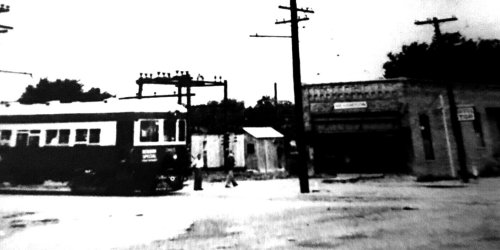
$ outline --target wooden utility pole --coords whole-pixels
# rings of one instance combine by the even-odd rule
[[[277,84],[275,81],[274,86],[274,102],[276,108],[278,105],[278,95]]]
[[[444,78],[445,81],[448,100],[450,111],[450,116],[452,129],[454,136],[456,144],[457,150],[457,154],[460,171],[459,175],[464,183],[469,182],[469,176],[467,168],[466,155],[462,131],[460,122],[458,119],[456,101],[454,93],[453,84]],[[433,17],[432,19],[428,19],[425,21],[415,21],[415,25],[425,25],[432,24],[434,27],[434,41],[437,46],[437,54],[441,46],[441,37],[440,24],[446,22],[454,21],[459,20],[455,17],[440,19]]]
[[[296,0],[290,0],[290,7],[280,6],[278,8],[290,10],[291,18],[290,20],[277,21],[276,24],[291,23],[291,29],[292,50],[293,66],[294,96],[295,106],[296,132],[296,142],[298,153],[298,171],[301,193],[309,193],[308,169],[307,162],[307,152],[305,142],[305,130],[303,114],[302,86],[301,77],[300,59],[299,38],[298,22],[308,20],[307,16],[303,18],[299,18],[297,12],[310,13],[314,13],[314,11],[307,9],[301,9],[297,8]]]
[[[436,41],[440,41],[441,36],[440,25],[441,23],[459,20],[454,16],[450,18],[439,19],[435,17],[431,18],[433,19],[428,18],[427,20],[423,21],[415,21],[414,25],[423,25],[432,24],[434,27],[434,38]]]

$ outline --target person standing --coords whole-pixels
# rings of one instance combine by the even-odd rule
[[[202,160],[201,154],[198,154],[196,159],[194,160],[192,164],[194,175],[194,190],[196,191],[203,190],[202,187],[202,180],[203,178],[202,173],[202,169],[204,165],[203,158]]]
[[[234,169],[235,163],[235,159],[233,154],[232,151],[230,151],[227,158],[226,167],[227,174],[226,178],[226,182],[225,186],[226,188],[230,188],[230,184],[232,184],[234,188],[235,187],[238,185],[236,181],[235,180],[233,171]]]

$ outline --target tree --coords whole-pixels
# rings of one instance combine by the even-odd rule
[[[281,101],[276,104],[274,100],[268,96],[263,96],[257,103],[254,107],[250,107],[245,110],[245,126],[269,126],[274,128],[282,133],[286,136],[290,136],[293,137],[295,133],[294,128],[294,105],[289,101]]]
[[[49,81],[49,80],[45,78],[40,80],[39,82],[34,88],[32,85],[28,86],[18,101],[24,104],[43,103],[50,101],[58,100],[65,103],[69,102],[78,101],[86,102],[89,101],[100,101],[111,97],[112,95],[106,92],[101,93],[100,88],[92,88],[85,93],[82,88],[84,86],[76,80],[71,80],[67,79],[63,80],[58,79],[54,82]]]
[[[385,62],[383,66],[385,71],[384,77],[388,78],[401,77],[443,80],[443,79],[462,82],[494,82],[500,80],[500,74],[498,70],[500,67],[500,40],[495,39],[491,40],[483,39],[474,40],[464,38],[459,32],[443,34],[439,39],[434,39],[431,44],[414,42],[409,45],[403,45],[401,52],[388,54],[389,61]]]
[[[191,107],[191,123],[195,132],[204,132],[216,134],[224,133],[226,128],[228,132],[239,132],[243,126],[244,118],[244,109],[245,111],[244,103],[233,99],[228,99],[227,103],[214,101],[210,101],[205,105],[199,105]],[[226,119],[224,116],[224,104],[227,104],[227,114]]]

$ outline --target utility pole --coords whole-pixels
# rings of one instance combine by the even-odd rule
[[[9,12],[10,10],[10,6],[2,4],[0,4],[0,13]],[[14,28],[13,27],[2,25],[0,25],[0,33],[7,33],[9,29],[10,30]]]
[[[278,95],[277,84],[275,81],[274,86],[274,101],[275,107],[278,107]]]
[[[157,78],[150,74],[140,74],[140,78],[135,81],[138,86],[138,92],[136,96],[137,99],[145,98],[149,98],[150,96],[143,97],[142,93],[144,84],[169,85],[175,86],[178,90],[177,95],[179,104],[182,104],[182,97],[186,95],[187,99],[186,103],[188,122],[187,128],[188,132],[187,141],[188,148],[190,151],[191,141],[191,127],[190,123],[191,97],[195,95],[191,93],[191,88],[196,87],[201,87],[224,86],[224,98],[222,103],[224,110],[224,134],[223,138],[224,156],[224,163],[227,162],[229,143],[229,138],[227,130],[227,106],[228,102],[227,97],[227,80],[222,80],[222,76],[215,76],[213,81],[205,81],[203,76],[199,75],[194,80],[188,71],[181,71],[179,76],[179,71],[177,71],[175,76],[173,76],[169,73],[167,74],[158,72]],[[186,94],[182,93],[182,88],[186,88]]]
[[[445,81],[448,100],[450,111],[450,116],[452,128],[457,148],[457,154],[460,171],[460,175],[462,182],[467,183],[469,182],[469,178],[467,168],[466,155],[462,131],[460,122],[458,119],[456,102],[452,83],[445,79]],[[425,21],[415,21],[415,25],[423,25],[432,24],[434,27],[434,42],[436,42],[438,54],[442,43],[441,38],[440,24],[446,22],[454,21],[459,20],[454,16],[450,18],[439,19],[434,17]]]
[[[307,162],[307,152],[305,142],[305,130],[303,114],[302,86],[301,77],[300,59],[299,38],[298,22],[309,20],[306,15],[303,19],[298,17],[298,12],[309,13],[314,13],[313,10],[297,8],[296,0],[290,0],[290,7],[280,6],[278,8],[290,10],[291,16],[290,20],[276,21],[276,24],[280,24],[291,23],[291,29],[292,50],[293,66],[294,95],[295,107],[296,131],[297,136],[296,142],[298,153],[298,171],[301,193],[309,193],[308,169]]]
[[[434,37],[435,41],[439,42],[441,37],[440,24],[441,23],[453,21],[457,21],[458,19],[455,17],[453,16],[450,18],[439,19],[435,17],[431,18],[433,19],[428,18],[427,20],[423,21],[415,21],[414,24],[417,25],[423,25],[432,24],[434,27],[434,33],[435,31]]]

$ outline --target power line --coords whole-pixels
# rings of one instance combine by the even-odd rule
[[[250,37],[259,38],[291,38],[291,36],[279,35],[260,35],[256,33],[255,35],[250,35]]]
[[[0,70],[1,73],[8,73],[17,74],[21,74],[30,75],[31,77],[33,76],[32,73],[24,72],[11,71],[5,70]]]

